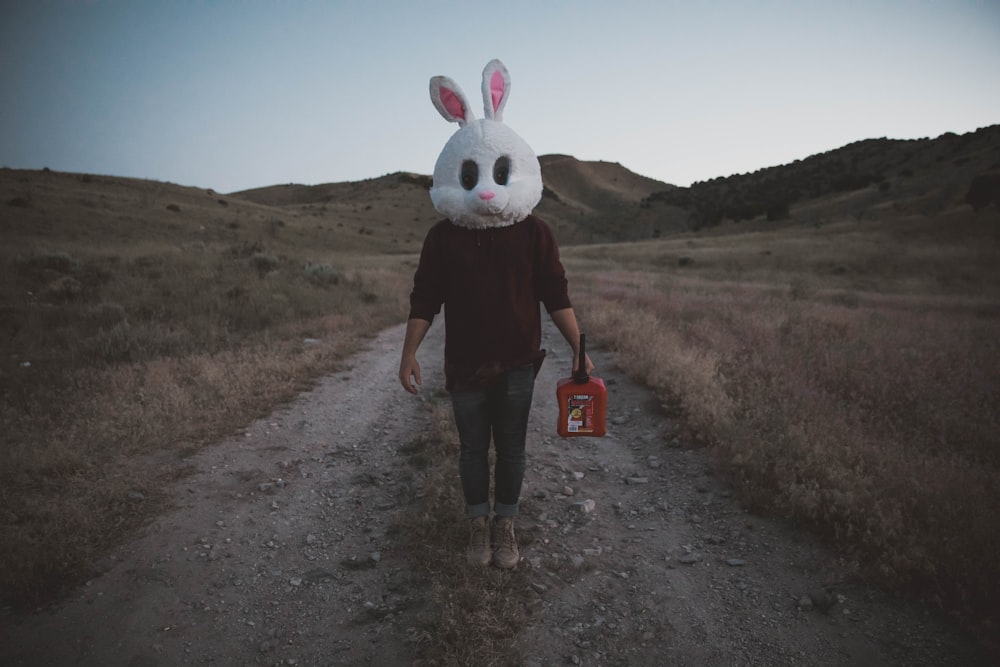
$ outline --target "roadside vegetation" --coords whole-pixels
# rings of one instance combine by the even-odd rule
[[[147,206],[150,218],[168,216],[159,235],[153,222],[116,222],[109,212],[88,219],[89,208],[70,202],[63,217],[54,214],[64,202],[35,196],[25,212],[4,222],[6,242],[0,253],[0,403],[3,445],[0,449],[0,596],[3,606],[31,607],[43,604],[88,575],[89,567],[127,534],[162,510],[164,485],[186,474],[184,456],[229,434],[308,388],[314,379],[337,369],[372,333],[404,319],[412,264],[393,256],[330,251],[290,224],[278,224],[271,213],[226,206],[197,190],[213,218],[186,199],[171,210],[147,190],[123,195],[122,210]]]
[[[973,217],[966,210],[929,219],[913,217],[882,224],[843,223],[819,228],[799,227],[770,232],[675,237],[667,241],[574,248],[565,257],[575,279],[576,300],[591,341],[613,348],[622,367],[654,388],[667,408],[683,415],[692,440],[707,446],[750,508],[793,518],[829,539],[864,574],[892,589],[913,592],[972,623],[989,622],[1000,590],[1000,537],[996,529],[1000,498],[1000,232],[993,219]]]

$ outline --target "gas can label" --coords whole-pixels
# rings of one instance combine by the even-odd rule
[[[594,397],[590,395],[571,395],[567,401],[567,431],[571,433],[587,433],[593,431]]]

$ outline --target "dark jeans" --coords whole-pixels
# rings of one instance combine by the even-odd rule
[[[518,504],[525,467],[525,441],[535,377],[533,364],[510,370],[500,379],[484,389],[454,392],[450,395],[460,442],[459,471],[469,519],[490,514],[489,492],[490,488],[489,451],[491,434],[496,453],[496,463],[494,473],[494,510],[497,516],[518,516]]]

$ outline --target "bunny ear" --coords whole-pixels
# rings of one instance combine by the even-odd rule
[[[431,99],[435,107],[448,122],[456,122],[461,126],[475,119],[464,93],[458,85],[448,77],[440,76],[431,77],[429,88]]]
[[[487,64],[483,72],[482,92],[484,101],[485,117],[497,121],[502,121],[502,113],[510,92],[510,78],[508,70],[500,60],[494,59]]]

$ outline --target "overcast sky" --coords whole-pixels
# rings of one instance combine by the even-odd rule
[[[1000,1],[920,0],[722,2],[505,0],[501,3],[352,1],[132,1],[2,0],[0,10],[0,166],[132,176],[226,191],[290,182],[311,184],[364,179],[402,170],[429,174],[443,144],[456,128],[439,117],[428,96],[430,76],[445,73],[460,83],[481,118],[480,76],[491,58],[501,58],[511,72],[512,88],[504,119],[540,154],[565,153],[581,159],[619,162],[635,172],[678,185],[784,163],[870,137],[915,138],[965,132],[1000,122]]]

